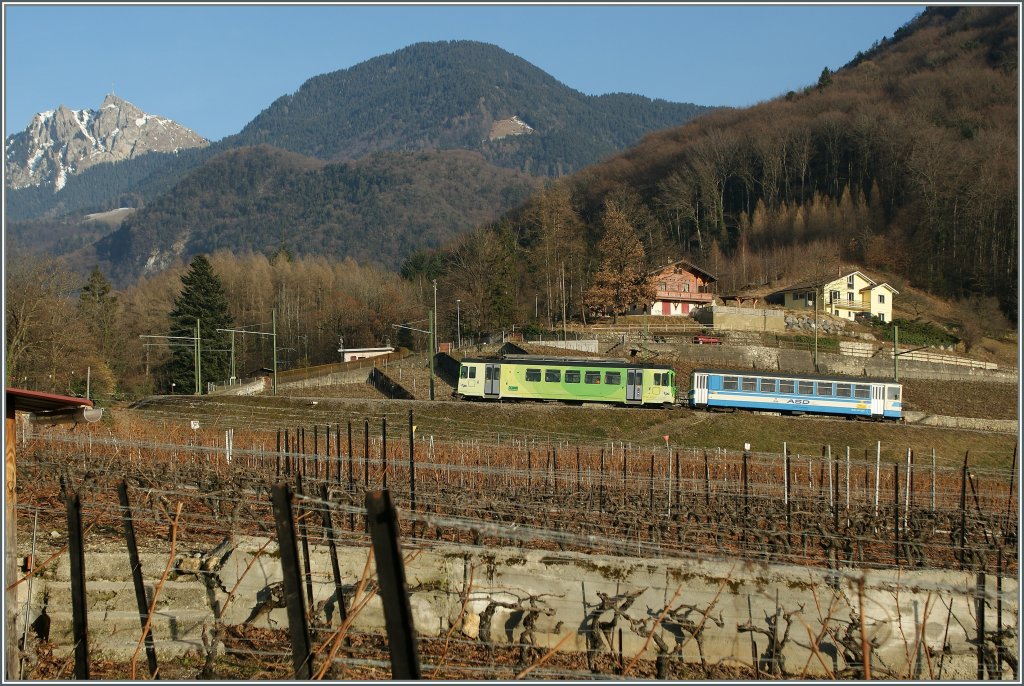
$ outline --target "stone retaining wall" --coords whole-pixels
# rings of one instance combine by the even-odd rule
[[[416,552],[405,550],[410,598],[417,633],[424,636],[442,636],[454,625],[465,639],[477,640],[488,604],[522,605],[533,595],[542,611],[535,626],[536,645],[544,648],[573,633],[563,650],[587,651],[590,625],[613,620],[613,610],[601,608],[600,597],[637,595],[625,614],[649,627],[665,608],[687,604],[703,609],[713,605],[704,635],[704,655],[709,662],[730,661],[750,665],[750,634],[736,630],[750,621],[762,630],[779,609],[793,616],[792,638],[783,651],[788,671],[819,676],[844,666],[840,649],[826,636],[815,654],[807,648],[809,635],[819,635],[826,620],[841,629],[850,624],[851,610],[863,605],[868,638],[877,645],[878,671],[883,664],[902,676],[908,669],[907,657],[914,654],[915,627],[922,622],[924,642],[935,656],[948,644],[942,675],[948,679],[972,679],[977,671],[973,644],[975,573],[910,569],[843,572],[834,576],[826,570],[731,560],[629,558],[509,548],[484,549],[440,544]],[[227,602],[227,589],[238,588],[222,619],[227,624],[245,623],[268,585],[281,580],[280,558],[272,541],[253,563],[266,539],[242,538],[227,559],[187,551],[178,558],[175,575],[161,590],[153,623],[157,653],[162,658],[200,648],[202,628],[214,623],[213,606]],[[134,652],[140,631],[126,552],[89,552],[86,559],[90,649],[126,658]],[[62,653],[71,654],[69,566],[67,557],[34,581],[35,617],[44,593],[50,594],[51,638]],[[315,605],[324,601],[337,627],[329,553],[325,547],[313,546],[311,554]],[[489,626],[492,642],[517,642],[522,634],[522,610],[499,606]],[[344,547],[338,550],[346,593],[352,593],[365,566],[367,548]],[[1018,625],[1018,579],[1002,578],[1002,625]],[[384,633],[384,622],[379,598],[373,599],[355,621],[357,631]],[[626,655],[644,651],[653,659],[654,643],[646,646],[646,629],[632,630],[629,622],[620,621]],[[166,554],[150,553],[142,556],[142,570],[150,593],[166,562]],[[286,610],[282,607],[255,619],[254,626],[287,626]],[[987,581],[986,628],[996,627],[995,578]],[[670,647],[687,637],[672,621],[664,621],[661,634]],[[688,662],[698,662],[697,646],[691,640],[681,652]],[[466,614],[460,617],[461,597],[472,578]],[[754,634],[760,652],[766,647],[763,634]],[[864,580],[864,598],[857,592],[858,581]],[[20,585],[23,603],[27,584]]]

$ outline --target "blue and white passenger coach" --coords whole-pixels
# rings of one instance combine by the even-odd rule
[[[822,414],[899,421],[902,417],[902,389],[900,384],[879,379],[788,374],[748,371],[697,369],[692,374],[688,400],[689,407],[696,409],[739,409],[776,412],[787,414]]]

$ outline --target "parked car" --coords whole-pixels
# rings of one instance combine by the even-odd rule
[[[722,341],[720,337],[704,334],[699,334],[693,337],[692,342],[693,344],[704,345],[721,345]]]

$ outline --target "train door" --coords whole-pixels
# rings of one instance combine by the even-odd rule
[[[627,377],[626,402],[641,402],[643,389],[643,369],[627,369]]]
[[[485,364],[484,387],[484,395],[487,396],[495,397],[500,395],[500,376],[501,364]]]
[[[706,406],[708,401],[708,375],[705,373],[695,373],[693,379],[693,405],[699,407]]]
[[[885,386],[881,384],[871,384],[871,396],[870,409],[871,415],[881,417],[884,412],[884,400]]]

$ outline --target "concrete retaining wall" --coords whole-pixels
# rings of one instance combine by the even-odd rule
[[[594,353],[598,352],[598,339],[591,339],[589,340],[568,340],[564,341],[556,340],[549,340],[523,341],[524,345],[531,345]]]
[[[902,676],[914,651],[915,613],[924,626],[924,641],[934,654],[940,654],[944,639],[952,651],[944,657],[943,678],[972,679],[976,674],[975,651],[968,635],[976,629],[972,596],[975,588],[975,573],[915,570],[850,572],[848,576],[832,577],[824,570],[736,561],[628,558],[507,548],[485,550],[442,544],[408,554],[406,571],[416,630],[421,636],[441,636],[454,625],[467,639],[476,639],[489,628],[492,642],[518,642],[522,633],[523,610],[532,595],[543,612],[537,620],[535,634],[538,647],[553,646],[568,633],[575,634],[562,649],[587,651],[591,623],[613,621],[613,610],[601,608],[600,597],[637,595],[625,613],[634,623],[619,620],[627,655],[643,650],[649,628],[666,607],[695,606],[701,611],[711,605],[703,642],[706,659],[750,663],[750,634],[736,631],[753,617],[753,626],[764,629],[778,608],[793,615],[792,637],[806,645],[809,633],[817,636],[826,620],[843,630],[861,601],[856,589],[858,580],[864,579],[863,607],[869,639],[877,645],[877,675],[883,664]],[[214,623],[213,607],[226,602],[227,590],[239,586],[223,617],[226,624],[246,622],[268,585],[282,580],[280,562],[274,542],[253,562],[265,539],[243,538],[223,564],[199,551],[179,557],[174,578],[161,589],[153,624],[158,656],[165,657],[187,650],[199,650],[202,627]],[[133,654],[140,633],[126,552],[86,554],[91,649],[124,658]],[[50,596],[51,638],[68,655],[71,650],[69,567],[66,557],[34,582],[35,618],[44,592]],[[332,598],[333,588],[328,550],[313,546],[314,605],[325,602],[335,627],[339,622]],[[826,674],[816,655],[791,641],[784,650],[786,668],[792,673]],[[347,595],[354,589],[366,563],[367,548],[341,548],[339,555]],[[1002,626],[1018,624],[1018,579],[1003,578]],[[359,631],[384,633],[384,622],[379,598],[374,598],[354,622]],[[141,565],[150,592],[166,563],[166,555],[144,554]],[[819,646],[820,658],[833,670],[844,666],[837,647],[827,637]],[[254,626],[287,626],[286,610],[282,607],[254,620]],[[989,577],[986,628],[996,627],[995,578]],[[687,638],[676,623],[666,620],[661,627],[669,647]],[[492,602],[514,606],[498,608],[489,627],[480,625],[486,609]],[[696,646],[691,640],[681,652],[687,661],[698,662]],[[469,589],[467,613],[460,617],[461,592]],[[762,652],[766,642],[762,633],[754,636]],[[646,648],[653,658],[654,643]],[[687,618],[699,622],[700,613]]]
[[[921,412],[906,411],[904,416],[906,423],[935,426],[1013,434],[1017,434],[1019,425],[1018,420],[1005,420],[931,415]]]
[[[813,353],[809,351],[751,345],[739,346],[723,345],[719,346],[686,346],[686,357],[707,366],[729,365],[761,370],[775,370],[814,373]],[[900,359],[898,366],[899,378],[983,381],[997,383],[1017,383],[1018,375],[1015,370],[997,371],[961,366],[937,364]],[[818,360],[821,373],[862,376],[886,379],[893,377],[893,365],[891,357],[864,358],[831,353],[818,352]]]
[[[727,306],[700,307],[692,316],[703,325],[710,326],[722,330],[755,331],[784,331],[786,327],[783,310],[756,309]]]
[[[272,389],[272,377],[259,377],[259,378],[240,385],[218,386],[214,390],[210,392],[210,395],[241,395],[248,396],[262,393],[263,391]]]
[[[278,390],[287,389],[291,390],[307,388],[314,388],[331,385],[358,383],[366,382],[373,367],[362,367],[362,368],[325,374],[321,376],[316,376],[294,381],[282,382],[279,377]]]

